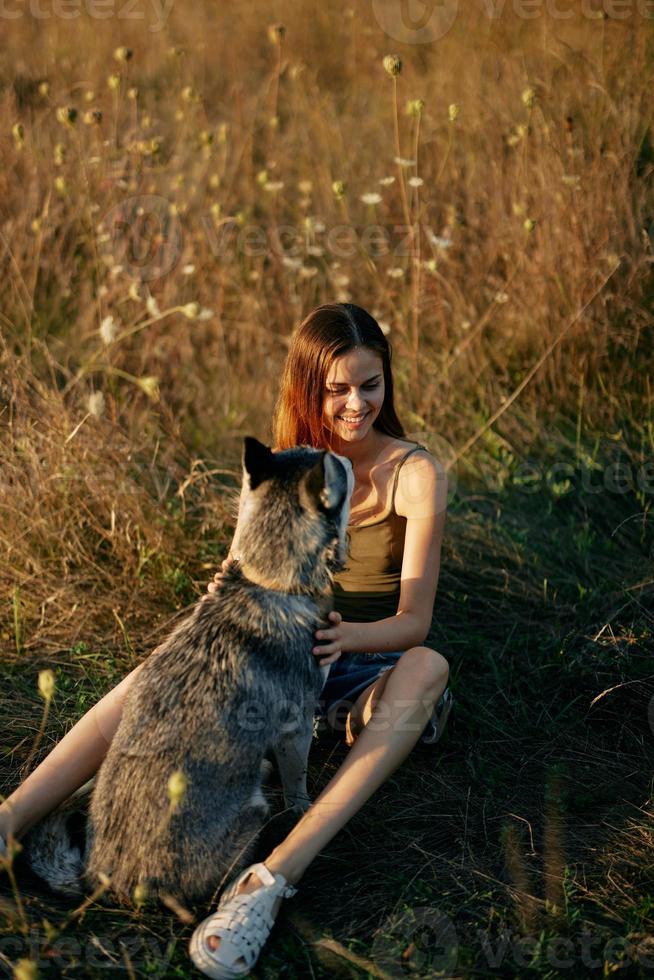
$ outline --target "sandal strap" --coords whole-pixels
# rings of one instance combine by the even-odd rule
[[[297,888],[288,884],[281,873],[273,875],[264,863],[260,862],[252,865],[245,869],[224,891],[219,901],[218,908],[223,907],[225,903],[229,901],[236,896],[238,887],[251,873],[255,873],[264,886],[268,889],[274,886],[274,896],[280,895],[285,898],[291,897],[297,893]]]

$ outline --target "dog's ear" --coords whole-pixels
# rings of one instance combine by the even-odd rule
[[[301,484],[301,492],[312,504],[315,508],[330,511],[335,509],[342,504],[344,495],[342,484],[343,475],[340,471],[342,468],[340,463],[328,452],[322,452],[318,461],[305,475]]]
[[[266,446],[254,437],[245,436],[242,457],[242,464],[249,477],[250,490],[254,490],[261,483],[272,476],[275,468],[274,455],[270,448]]]

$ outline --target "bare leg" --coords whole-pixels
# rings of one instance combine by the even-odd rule
[[[449,667],[444,657],[427,648],[417,647],[406,651],[394,667],[375,682],[383,687],[367,719],[339,770],[281,844],[273,850],[263,863],[273,874],[281,873],[291,885],[297,883],[313,859],[405,759],[421,735],[447,683]],[[252,874],[239,886],[239,892],[255,891],[262,883]],[[213,949],[219,948],[220,938],[210,935],[206,944]],[[272,909],[275,914],[281,902],[279,898]]]
[[[6,841],[9,835],[19,838],[44,816],[67,798],[96,772],[106,753],[120,721],[125,696],[132,681],[143,665],[142,662],[82,717],[23,782],[0,806],[0,834]]]

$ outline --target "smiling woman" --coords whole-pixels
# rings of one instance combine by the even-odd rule
[[[438,578],[447,496],[446,473],[422,445],[408,443],[394,407],[390,347],[379,325],[366,311],[352,304],[326,304],[310,313],[294,335],[284,369],[273,427],[277,451],[305,443],[349,458],[355,479],[350,512],[350,548],[347,568],[334,576],[334,606],[329,627],[316,631],[316,639],[324,642],[313,649],[321,664],[332,664],[316,712],[335,728],[340,728],[339,712],[344,708],[346,743],[352,747],[343,765],[283,842],[264,861],[245,870],[223,894],[217,912],[207,918],[195,931],[190,950],[196,965],[211,977],[235,977],[251,969],[268,935],[283,896],[289,896],[313,859],[405,758],[419,739],[433,743],[441,736],[452,702],[447,685],[449,665],[443,656],[424,642],[429,630]]]

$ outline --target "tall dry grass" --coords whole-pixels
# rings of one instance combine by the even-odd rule
[[[271,6],[253,2],[238,11],[174,7],[164,29],[152,32],[152,19],[19,19],[11,23],[12,44],[0,56],[2,130],[0,184],[3,439],[4,636],[13,633],[11,594],[18,588],[24,648],[91,626],[85,609],[91,584],[133,594],[129,584],[155,554],[171,564],[193,556],[176,523],[156,520],[169,486],[198,485],[195,457],[230,458],[237,479],[238,436],[249,430],[266,438],[279,370],[293,326],[318,302],[349,299],[373,311],[393,342],[400,407],[409,429],[448,442],[462,474],[490,477],[499,448],[513,462],[542,442],[546,430],[577,428],[576,446],[620,432],[621,448],[636,465],[651,451],[651,127],[652,34],[644,20],[486,18],[470,6],[436,45],[401,45],[402,73],[391,79],[381,61],[396,48],[363,4],[340,11],[316,4],[275,6],[285,31],[270,29]],[[59,636],[55,626],[75,599],[77,612]],[[215,485],[200,506],[220,515]]]
[[[445,456],[454,489],[439,587],[440,624],[469,744],[455,743],[456,763],[434,780],[432,764],[402,770],[400,795],[379,803],[382,827],[364,813],[356,827],[380,884],[378,907],[392,906],[400,886],[388,876],[387,857],[398,869],[426,830],[422,803],[445,814],[425,843],[426,868],[438,868],[436,898],[423,872],[411,901],[440,902],[445,863],[453,913],[490,926],[511,917],[525,929],[563,909],[570,925],[591,911],[633,931],[652,919],[645,898],[635,910],[631,899],[652,859],[645,807],[629,823],[614,799],[644,801],[633,757],[645,747],[647,651],[651,643],[652,345],[652,128],[653,32],[644,18],[591,18],[579,8],[570,20],[486,16],[487,5],[467,5],[437,44],[399,44],[385,34],[367,2],[342,8],[317,2],[182,6],[178,0],[160,31],[150,9],[142,21],[21,17],[2,27],[12,42],[0,50],[0,384],[0,637],[7,688],[0,695],[12,779],[37,730],[45,748],[57,732],[39,724],[33,693],[37,666],[59,666],[57,697],[71,716],[88,705],[66,678],[104,684],[148,652],[176,614],[200,592],[228,545],[243,434],[268,438],[277,382],[292,330],[314,305],[332,300],[356,302],[373,312],[392,341],[399,410],[409,432]],[[344,901],[339,886],[329,921],[363,935],[371,922],[367,902]],[[557,779],[544,797],[545,771],[561,759],[582,776]],[[606,475],[617,462],[635,478],[625,491],[614,490]],[[529,852],[510,820],[537,830]],[[390,76],[382,60],[393,52],[402,59],[401,74]],[[532,494],[525,465],[535,465],[542,477]],[[333,845],[349,869],[348,836]],[[414,824],[397,809],[415,804]],[[571,884],[573,860],[584,870]],[[387,840],[385,813],[396,834]],[[543,856],[542,882],[533,867]]]

